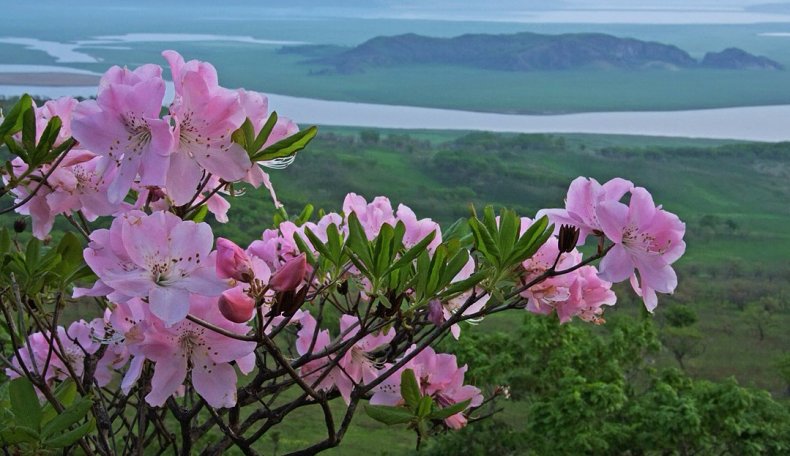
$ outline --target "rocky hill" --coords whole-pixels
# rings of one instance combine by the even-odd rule
[[[525,33],[507,35],[469,34],[451,38],[440,38],[411,34],[376,37],[352,48],[336,48],[320,57],[308,46],[291,52],[303,53],[311,62],[331,66],[339,73],[357,73],[369,68],[421,64],[446,64],[505,71],[530,71],[563,70],[590,68],[607,69],[611,68],[634,69],[654,68],[671,69],[689,69],[698,67],[728,69],[755,69],[774,70],[783,69],[780,64],[765,57],[755,56],[739,49],[731,48],[719,53],[708,53],[700,63],[685,51],[673,45],[596,33],[550,35]]]

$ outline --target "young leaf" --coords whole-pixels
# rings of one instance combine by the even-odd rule
[[[419,385],[412,369],[405,369],[401,375],[401,388],[400,386],[401,397],[405,400],[406,404],[411,410],[416,411],[420,400],[421,395]]]
[[[407,409],[400,407],[380,406],[366,405],[365,410],[368,416],[379,422],[389,425],[408,423],[414,419],[413,413]]]

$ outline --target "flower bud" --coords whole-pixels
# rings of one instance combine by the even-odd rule
[[[295,290],[302,281],[305,275],[307,268],[306,255],[303,253],[288,260],[272,277],[269,283],[269,288],[279,292],[290,291]]]
[[[218,238],[216,243],[217,247],[216,272],[218,277],[222,279],[234,279],[238,281],[247,283],[251,282],[254,277],[251,261],[244,250],[230,240],[223,238]]]
[[[255,307],[255,300],[252,298],[240,286],[224,291],[220,297],[218,303],[219,309],[222,315],[227,319],[235,323],[245,323],[251,319],[253,315]]]
[[[558,245],[560,252],[569,253],[574,250],[578,242],[580,231],[577,227],[569,225],[562,225],[560,228],[558,238]]]
[[[17,233],[21,233],[25,231],[27,226],[27,221],[23,218],[19,218],[14,222],[13,227],[15,232]]]

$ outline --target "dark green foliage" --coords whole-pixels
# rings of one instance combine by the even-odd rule
[[[469,363],[469,374],[477,383],[510,384],[513,397],[529,405],[525,422],[509,422],[501,418],[479,429],[474,428],[438,439],[429,447],[428,454],[442,455],[461,454],[456,451],[468,442],[471,454],[500,454],[484,452],[491,448],[506,454],[718,454],[734,455],[782,454],[790,450],[790,410],[765,392],[741,387],[733,379],[718,383],[693,379],[676,369],[656,370],[651,365],[659,346],[656,332],[650,319],[633,320],[618,318],[608,323],[603,332],[574,324],[562,325],[551,319],[529,315],[515,335],[465,333],[458,344],[447,344],[446,348],[454,347],[460,361]]]

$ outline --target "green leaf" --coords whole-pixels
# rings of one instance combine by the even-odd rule
[[[424,418],[430,415],[433,407],[433,400],[431,396],[426,395],[420,398],[417,409],[417,414],[419,418]]]
[[[458,282],[454,282],[445,289],[441,295],[443,297],[447,297],[470,289],[487,277],[487,271],[478,271],[468,278],[464,280]]]
[[[34,162],[37,164],[45,162],[48,154],[57,139],[58,135],[60,132],[62,125],[61,119],[56,116],[50,119],[41,135],[39,142],[35,149]]]
[[[372,265],[372,253],[370,249],[370,243],[367,238],[365,231],[358,219],[357,214],[353,212],[347,216],[347,222],[349,230],[349,234],[347,239],[346,244],[354,254],[356,254],[365,265]]]
[[[34,152],[36,144],[36,126],[35,109],[29,109],[22,113],[22,146],[29,152]]]
[[[22,129],[23,119],[22,114],[32,109],[32,98],[25,93],[16,104],[12,108],[5,117],[0,125],[0,139],[3,143],[12,135],[14,135]]]
[[[389,425],[401,424],[411,422],[415,417],[410,410],[400,407],[380,406],[366,405],[365,410],[368,416],[379,422]]]
[[[246,118],[244,122],[240,128],[244,136],[246,146],[251,146],[254,144],[255,140],[254,126],[249,118]]]
[[[476,218],[471,218],[469,222],[470,227],[476,240],[477,248],[486,255],[489,261],[498,266],[497,261],[500,256],[500,253],[497,245],[494,239],[485,226]]]
[[[95,422],[92,417],[89,421],[81,425],[75,429],[59,436],[44,441],[43,444],[48,447],[53,448],[61,448],[72,445],[77,442],[80,438],[95,429]]]
[[[254,142],[251,149],[257,154],[266,142],[270,135],[278,120],[278,116],[276,112],[272,112],[267,121],[262,128]]]
[[[267,161],[279,158],[287,157],[305,148],[310,141],[314,138],[318,130],[316,126],[312,126],[307,129],[301,131],[267,147],[253,156],[251,161]]]
[[[21,443],[33,443],[39,441],[39,435],[37,431],[28,427],[19,425],[12,425],[0,431],[0,441],[7,445],[13,445]]]
[[[71,379],[67,379],[59,384],[55,389],[53,393],[60,403],[66,407],[70,406],[73,403],[77,396],[77,388],[75,382]],[[42,408],[42,423],[47,423],[53,419],[58,414],[50,402],[46,402]]]
[[[68,407],[43,426],[41,433],[42,438],[46,440],[56,434],[61,433],[84,418],[92,406],[92,400],[86,397],[82,397]]]
[[[82,264],[83,258],[83,245],[79,238],[72,232],[66,232],[58,244],[56,251],[60,256],[63,264],[70,269],[76,268],[77,266]]]
[[[503,210],[500,215],[499,232],[499,237],[498,241],[499,249],[504,257],[507,257],[512,251],[519,237],[520,225],[520,218],[516,216],[515,211]]]
[[[433,231],[407,251],[397,260],[390,265],[386,271],[385,275],[393,271],[401,268],[409,264],[423,252],[426,251],[427,247],[436,237],[436,231]]]
[[[203,204],[197,211],[193,211],[187,219],[196,222],[194,223],[199,223],[204,221],[209,212],[207,204]]]
[[[40,429],[42,414],[38,398],[31,382],[25,378],[19,378],[12,381],[9,386],[9,393],[12,411],[19,425],[24,426],[37,431]]]
[[[310,249],[301,237],[300,233],[296,233],[293,237],[295,243],[300,251],[305,254],[307,262],[312,266],[316,266],[317,261],[313,253],[312,249]]]
[[[411,410],[416,411],[421,397],[420,388],[413,370],[411,369],[405,369],[401,375],[401,383],[400,392],[407,405]]]
[[[384,224],[381,228],[378,236],[376,237],[372,256],[373,264],[373,273],[378,277],[382,277],[390,264],[391,264],[392,254],[392,242],[395,234],[392,226],[388,224]]]
[[[426,417],[433,420],[442,420],[461,412],[465,410],[471,403],[471,399],[462,402],[456,403],[447,407],[440,409],[434,411]]]
[[[311,217],[314,211],[314,206],[311,204],[307,204],[304,208],[300,214],[297,219],[297,225],[301,226],[308,221]]]
[[[11,238],[7,228],[3,227],[0,231],[0,254],[7,253],[11,251]]]
[[[514,250],[510,258],[511,262],[521,262],[530,256],[524,256],[531,248],[546,230],[548,223],[548,218],[544,216],[533,222],[516,243]]]

